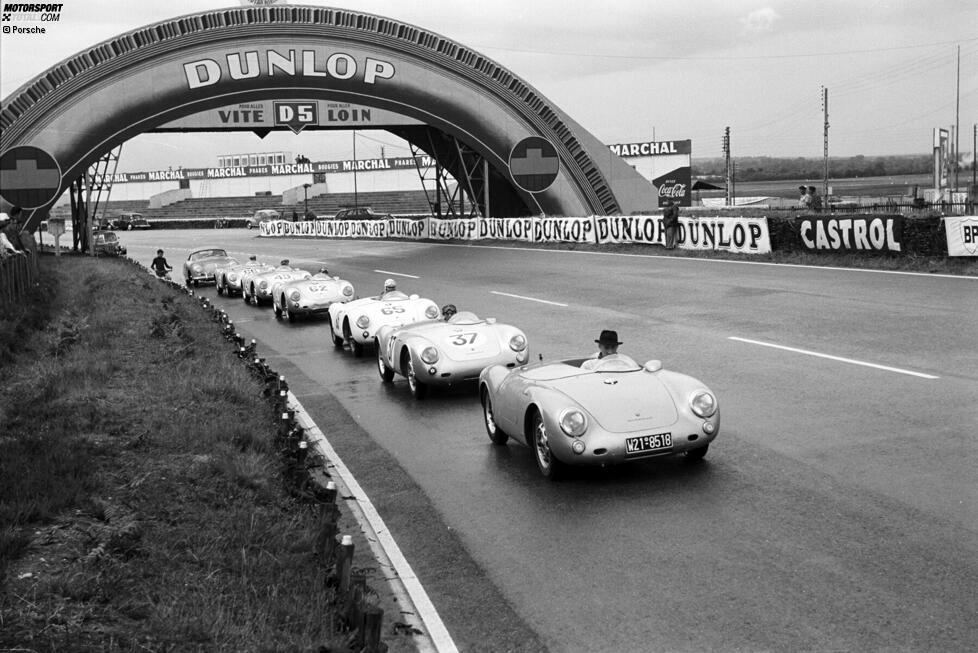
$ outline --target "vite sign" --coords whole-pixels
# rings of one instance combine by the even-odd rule
[[[217,84],[223,80],[242,80],[256,78],[283,76],[321,78],[332,78],[340,80],[359,79],[368,84],[375,84],[379,80],[392,79],[395,74],[394,63],[369,57],[360,62],[353,55],[337,52],[327,56],[322,52],[315,50],[298,51],[290,49],[284,54],[273,48],[261,52],[256,50],[229,53],[217,59],[204,58],[182,64],[189,90]]]

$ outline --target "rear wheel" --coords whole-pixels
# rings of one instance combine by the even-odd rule
[[[417,399],[423,399],[427,397],[429,392],[429,386],[418,379],[414,370],[414,366],[408,358],[405,364],[406,369],[405,372],[412,395]]]
[[[377,361],[379,374],[383,382],[390,383],[394,377],[394,370],[388,367],[384,358],[384,354],[378,342],[377,345]]]
[[[709,443],[701,447],[695,449],[689,450],[685,453],[685,457],[687,461],[691,462],[695,462],[700,461],[705,457],[708,451],[709,447]]]
[[[495,420],[495,416],[491,399],[487,390],[483,389],[481,395],[485,427],[488,435],[493,444],[498,445],[505,445],[510,437],[499,428]]]
[[[549,445],[549,436],[542,415],[536,410],[531,421],[531,435],[529,439],[533,450],[538,469],[543,476],[549,480],[558,480],[566,475],[566,465],[555,457]]]

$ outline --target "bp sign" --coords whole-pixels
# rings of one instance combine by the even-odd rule
[[[523,190],[532,193],[540,192],[550,187],[556,179],[560,169],[560,163],[556,148],[547,140],[541,137],[533,136],[523,139],[514,146],[510,154],[509,163],[510,170],[514,183]]]
[[[27,209],[34,209],[45,205],[57,198],[61,186],[62,174],[57,161],[45,151],[32,146],[17,146],[0,155],[0,195],[11,204]]]

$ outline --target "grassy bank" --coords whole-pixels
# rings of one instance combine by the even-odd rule
[[[344,650],[324,587],[324,569],[315,556],[314,507],[293,501],[283,487],[280,458],[272,442],[276,426],[257,382],[230,352],[216,325],[193,299],[119,261],[43,257],[42,285],[16,308],[4,312],[0,326],[0,361],[3,377],[0,404],[0,649],[51,651],[216,650],[227,651]]]

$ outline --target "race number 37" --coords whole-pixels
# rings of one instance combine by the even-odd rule
[[[305,127],[311,125],[318,125],[318,104],[314,102],[274,102],[274,110],[275,126],[285,126],[297,134]]]

